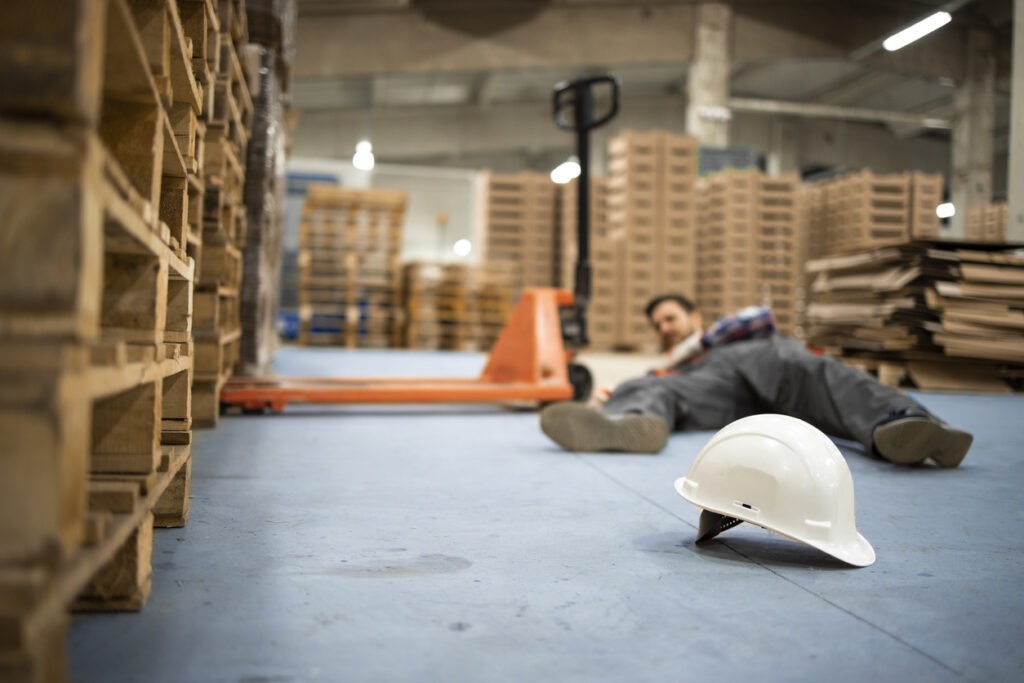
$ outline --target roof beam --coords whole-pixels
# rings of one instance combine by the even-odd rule
[[[828,87],[809,99],[821,104],[839,105],[858,100],[867,95],[891,85],[905,76],[882,70],[866,69],[849,78],[842,80],[839,84]]]
[[[729,108],[735,111],[770,114],[776,114],[825,119],[837,119],[853,121],[884,123],[892,125],[912,125],[927,129],[950,130],[952,125],[949,120],[928,117],[920,114],[820,104],[732,97],[729,101]]]

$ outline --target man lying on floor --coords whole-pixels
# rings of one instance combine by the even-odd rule
[[[644,309],[667,354],[666,368],[620,384],[599,408],[574,402],[555,403],[541,411],[541,427],[545,434],[568,451],[656,453],[663,448],[671,431],[716,430],[742,417],[762,413],[778,413],[802,419],[829,435],[862,443],[868,451],[894,463],[912,466],[930,460],[942,467],[958,467],[972,443],[973,435],[945,424],[903,392],[884,385],[865,372],[847,366],[836,359],[811,353],[801,341],[777,335],[774,318],[769,308],[751,307],[725,317],[703,331],[701,315],[692,301],[680,294],[666,294],[652,299]]]

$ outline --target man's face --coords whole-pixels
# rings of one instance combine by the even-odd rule
[[[673,300],[666,300],[657,305],[651,312],[650,320],[661,341],[662,348],[665,352],[693,334],[702,325],[700,313],[696,311],[689,313],[677,302]]]

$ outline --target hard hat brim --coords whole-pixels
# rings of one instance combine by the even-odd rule
[[[702,510],[698,527],[697,543],[707,541],[724,531],[735,526],[744,521],[754,524],[789,539],[815,548],[852,566],[865,567],[874,563],[876,559],[874,550],[870,543],[858,532],[856,538],[847,543],[831,543],[799,538],[779,530],[764,525],[763,521],[754,519],[744,519],[742,512],[727,514],[723,511],[707,507],[691,496],[684,485],[687,477],[681,477],[675,483],[676,491],[686,500]]]

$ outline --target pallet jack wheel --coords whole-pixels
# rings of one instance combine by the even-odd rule
[[[575,363],[569,363],[567,368],[569,381],[573,389],[573,401],[586,401],[590,396],[593,389],[593,381],[592,374],[586,366]]]

